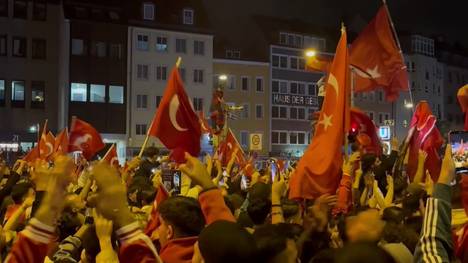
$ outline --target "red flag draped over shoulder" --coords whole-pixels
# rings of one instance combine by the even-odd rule
[[[363,147],[367,153],[373,153],[379,156],[382,154],[382,149],[380,140],[377,133],[377,129],[370,117],[360,110],[356,108],[352,108],[350,114],[350,127],[357,129],[358,133],[367,135],[370,140],[367,145],[363,145]]]
[[[436,182],[439,176],[441,163],[438,152],[443,143],[443,139],[436,125],[437,118],[433,115],[429,105],[426,101],[421,101],[416,107],[416,109],[411,121],[410,128],[407,139],[409,142],[409,153],[407,171],[408,176],[413,180],[417,169],[418,155],[419,149],[424,150],[427,154],[425,165],[425,170],[427,169],[429,172],[433,181]],[[424,183],[425,178],[424,174],[422,180]]]
[[[105,146],[99,133],[95,128],[88,123],[79,119],[74,117],[72,121],[69,138],[68,152],[78,151],[82,151],[82,155],[89,161],[98,151],[102,150]]]
[[[159,107],[149,129],[148,134],[157,137],[168,149],[172,150],[171,156],[176,162],[180,163],[184,161],[184,152],[188,152],[193,156],[198,156],[200,151],[200,146],[201,126],[198,118],[191,105],[188,97],[184,89],[177,67],[172,70],[166,89]]]
[[[290,181],[290,198],[299,199],[313,199],[325,193],[334,193],[339,183],[341,165],[342,163],[342,148],[346,127],[345,123],[346,117],[347,99],[349,95],[348,87],[348,73],[349,67],[348,62],[347,41],[346,32],[342,28],[342,35],[337,47],[335,57],[330,68],[330,71],[326,86],[326,94],[318,122],[315,129],[315,134],[311,143],[298,163],[296,170]]]
[[[397,45],[391,28],[389,16],[385,3],[379,10],[377,14],[374,18],[353,42],[350,48],[350,63],[355,69],[355,86],[354,91],[358,92],[362,92],[374,90],[380,87],[384,89],[387,101],[393,101],[399,97],[399,91],[408,91],[408,77],[405,64],[402,57],[401,52]]]
[[[457,95],[458,101],[460,105],[462,110],[465,114],[465,118],[464,129],[466,131],[468,131],[468,112],[467,114],[468,106],[468,84],[466,85],[465,85],[458,90]]]

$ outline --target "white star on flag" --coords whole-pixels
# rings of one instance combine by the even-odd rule
[[[325,112],[323,115],[323,116],[322,120],[319,121],[319,125],[320,124],[324,125],[324,130],[326,131],[330,125],[331,127],[332,125],[332,124],[331,120],[333,116],[334,115],[327,116]]]

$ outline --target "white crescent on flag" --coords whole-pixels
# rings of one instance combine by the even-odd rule
[[[179,100],[177,94],[174,94],[172,98],[171,99],[169,107],[169,117],[171,122],[175,129],[176,129],[181,132],[189,130],[186,128],[182,128],[177,122],[177,117],[176,119],[177,112],[179,108]]]
[[[336,96],[340,95],[339,94],[339,85],[337,80],[335,76],[331,73],[330,72],[328,79],[328,84],[330,84],[334,89],[336,93]]]
[[[92,139],[92,136],[88,133],[84,135],[79,137],[76,139],[75,140],[73,144],[74,146],[82,150],[84,150],[84,148],[87,148],[87,142]]]

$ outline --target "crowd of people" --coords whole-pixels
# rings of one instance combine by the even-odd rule
[[[353,153],[343,161],[341,181],[336,193],[322,195],[313,200],[288,200],[288,182],[295,172],[294,163],[272,176],[271,162],[248,177],[233,154],[225,168],[215,156],[206,155],[202,159],[185,154],[186,163],[175,165],[152,146],[146,149],[142,158],[136,157],[118,169],[100,161],[75,163],[69,156],[57,156],[52,160],[36,160],[31,163],[19,160],[10,168],[4,161],[0,165],[0,217],[2,224],[0,231],[0,262],[162,262],[167,263],[190,262],[370,262],[468,262],[468,229],[461,199],[461,185],[464,178],[457,178],[449,144],[446,149],[438,179],[434,183],[424,170],[426,154],[420,151],[416,176],[410,181],[396,163],[405,157],[398,151],[402,148],[395,138],[391,145],[391,154],[378,156],[364,152],[357,144],[353,146]],[[181,187],[174,193],[163,182],[164,169],[181,170]]]

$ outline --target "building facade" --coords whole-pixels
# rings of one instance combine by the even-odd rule
[[[96,128],[101,134],[105,143],[116,143],[118,153],[121,163],[125,158],[126,139],[127,95],[127,28],[121,7],[84,3],[80,1],[69,1],[63,6],[70,23],[70,31],[69,44],[70,48],[69,63],[69,86],[63,100],[68,101],[68,111],[65,123],[70,123],[73,115],[88,122]]]
[[[164,93],[170,72],[175,66],[178,57],[182,58],[179,72],[184,83],[185,89],[193,104],[194,110],[208,112],[213,88],[212,78],[213,74],[213,36],[205,30],[205,25],[200,17],[202,13],[198,5],[191,3],[184,3],[185,5],[158,6],[157,3],[144,2],[140,19],[133,18],[128,29],[128,84],[129,89],[128,126],[127,132],[128,140],[128,152],[132,154],[138,152],[145,139],[146,134]],[[148,145],[163,146],[157,139],[151,138]],[[208,138],[203,137],[202,148],[206,147],[208,143]],[[157,15],[165,12],[167,17]],[[155,10],[162,10],[156,14]]]
[[[213,68],[214,74],[214,88],[221,88],[224,92],[224,99],[227,104],[233,106],[243,106],[242,110],[236,113],[228,114],[227,125],[232,130],[245,152],[248,152],[250,148],[250,135],[254,133],[262,134],[261,146],[262,150],[256,152],[260,156],[268,156],[269,150],[269,122],[270,118],[269,103],[269,82],[270,84],[269,74],[270,70],[269,63],[264,62],[248,61],[236,59],[215,59]],[[226,80],[220,80],[219,76],[226,76]]]
[[[2,122],[0,126],[0,149],[16,148],[20,141],[23,148],[31,147],[37,140],[38,125],[42,125],[47,118],[49,128],[53,133],[64,126],[60,121],[64,111],[63,106],[60,102],[60,95],[67,82],[67,67],[62,59],[68,48],[67,38],[68,34],[68,25],[65,19],[60,1],[24,1],[2,0],[0,4],[0,118]]]
[[[292,157],[300,158],[310,142],[311,132],[311,118],[313,113],[319,110],[319,104],[317,94],[318,90],[317,83],[323,75],[323,73],[306,71],[304,54],[307,49],[312,48],[320,52],[325,49],[325,39],[286,32],[279,32],[276,43],[270,46],[270,68],[271,72],[270,89],[270,152],[271,156]]]

